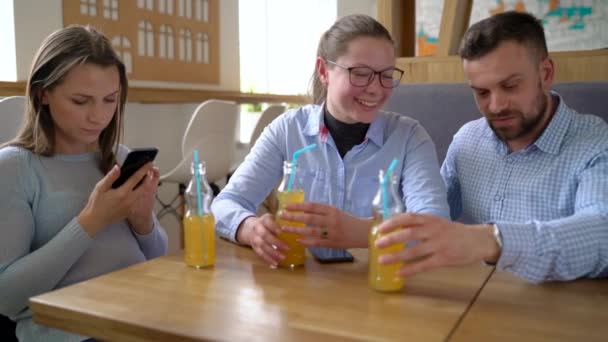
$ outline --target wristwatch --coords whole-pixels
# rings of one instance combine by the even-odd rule
[[[499,229],[497,225],[495,224],[493,224],[493,235],[494,239],[499,247],[500,251],[502,251],[503,245],[502,237]]]

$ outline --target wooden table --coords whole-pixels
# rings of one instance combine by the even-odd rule
[[[454,332],[451,341],[608,341],[608,280],[580,280],[564,283],[549,283],[534,285],[505,272],[494,272],[458,328]]]
[[[185,266],[181,256],[162,257],[68,287],[32,298],[30,304],[36,322],[50,326],[101,339],[122,341],[277,340],[283,341],[360,340],[444,341],[460,320],[493,269],[477,265],[464,268],[449,268],[431,272],[408,279],[403,293],[384,294],[371,290],[367,283],[367,252],[363,250],[352,251],[357,261],[347,264],[322,265],[309,258],[306,267],[294,270],[269,268],[249,249],[223,241],[217,241],[217,265],[211,269],[198,270]]]

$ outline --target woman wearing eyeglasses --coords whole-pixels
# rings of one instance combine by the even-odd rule
[[[386,169],[395,157],[400,161],[395,171],[403,200],[409,212],[424,213],[448,218],[449,212],[444,185],[440,175],[434,146],[429,136],[419,123],[403,115],[385,112],[380,110],[402,78],[403,71],[395,67],[394,43],[388,31],[373,18],[362,15],[351,15],[339,19],[320,39],[312,83],[314,103],[287,112],[276,119],[266,128],[245,160],[231,178],[229,183],[214,201],[212,208],[220,235],[234,242],[251,246],[258,255],[274,267],[283,260],[288,246],[276,237],[284,229],[302,236],[301,242],[316,253],[329,257],[341,254],[341,248],[368,247],[368,231],[372,225],[372,201],[379,187],[378,174],[380,169]],[[313,143],[318,146],[300,155],[297,162],[297,173],[306,194],[305,203],[289,206],[291,213],[283,214],[282,219],[306,223],[307,227],[279,227],[271,214],[256,216],[256,209],[281,178],[283,162],[291,159],[294,152]]]

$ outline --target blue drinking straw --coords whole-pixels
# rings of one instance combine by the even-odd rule
[[[381,182],[382,206],[383,204],[383,220],[389,220],[388,203],[388,183],[391,178],[391,176],[395,169],[398,163],[398,159],[393,159],[388,169]]]
[[[196,150],[193,150],[193,156],[195,180],[197,196],[198,215],[201,216],[203,215],[202,205],[201,194],[201,185],[199,167],[199,161],[198,150],[194,149]]]
[[[316,147],[318,145],[316,144],[312,144],[298,150],[293,153],[292,161],[292,165],[295,166],[297,162],[297,159],[301,153],[302,153]],[[293,170],[290,175],[288,182],[287,191],[290,192],[294,181],[295,174],[295,170]]]
[[[387,220],[389,218],[388,209],[388,197],[386,181],[386,176],[381,179],[381,193],[383,212],[383,220]]]
[[[398,160],[397,159],[393,159],[387,170],[386,174],[385,175],[385,181],[388,183],[390,180],[390,178],[395,169],[398,164]]]
[[[201,183],[200,176],[201,178],[199,167],[199,161],[198,150],[194,149],[193,152],[193,158],[195,179],[197,198],[197,202],[198,216],[202,217],[203,215],[202,203],[201,192]],[[204,238],[201,240],[202,246],[202,250],[206,252],[206,242]],[[208,262],[207,257],[207,253],[203,253],[203,262],[204,266]]]

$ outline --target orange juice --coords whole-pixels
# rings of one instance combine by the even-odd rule
[[[403,263],[399,263],[387,265],[380,264],[378,260],[379,256],[392,253],[397,252],[403,249],[403,244],[396,244],[379,250],[375,245],[377,239],[382,236],[378,232],[377,228],[380,222],[379,220],[370,231],[369,238],[369,284],[371,288],[380,291],[400,291],[404,286],[404,279],[395,273],[402,267]]]
[[[295,240],[301,237],[296,234],[285,232],[278,234],[278,238],[289,246],[290,250],[285,253],[285,259],[278,264],[281,266],[285,266],[292,267],[304,265],[306,258],[306,252],[304,246]],[[305,194],[303,190],[294,190],[289,192],[278,192],[277,196],[279,203],[279,209],[276,216],[276,221],[279,226],[305,227],[305,224],[298,222],[287,221],[280,219],[280,215],[287,204],[302,203],[304,200]]]
[[[213,215],[205,214],[201,216],[194,215],[184,217],[184,240],[185,242],[184,257],[186,264],[198,268],[205,267],[214,265],[215,261],[215,232],[214,228],[215,224]]]

